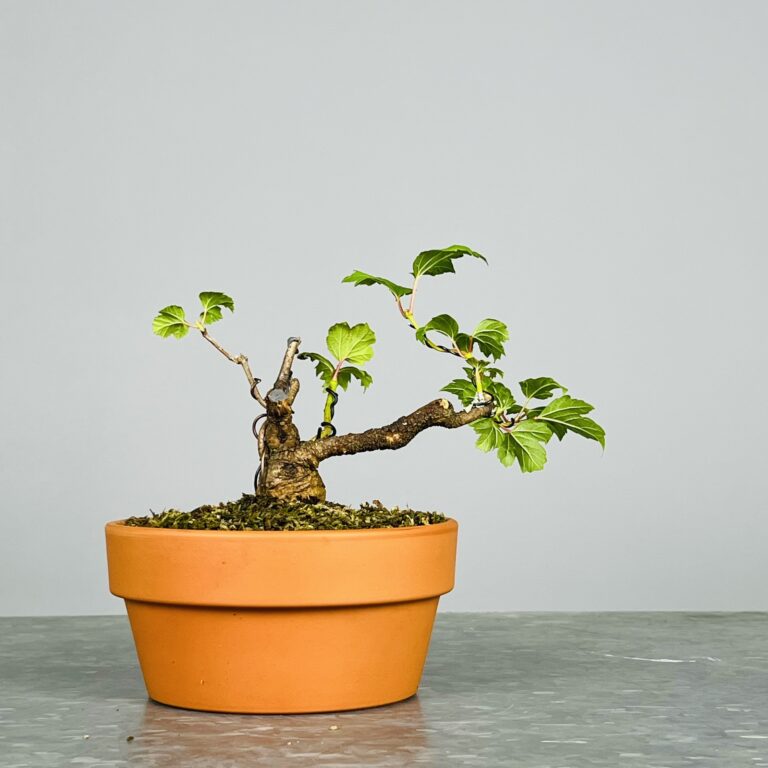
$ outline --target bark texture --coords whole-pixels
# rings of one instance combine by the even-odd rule
[[[476,406],[466,411],[456,411],[446,399],[437,399],[387,425],[360,432],[302,441],[293,420],[293,404],[299,391],[299,381],[293,377],[291,368],[301,340],[291,336],[274,386],[265,396],[266,420],[259,434],[259,441],[262,452],[262,463],[257,492],[275,500],[325,501],[326,489],[318,469],[320,463],[328,458],[371,451],[400,449],[412,441],[420,432],[432,427],[457,428],[491,415],[493,410],[492,403]]]
[[[299,380],[292,377],[292,364],[300,344],[300,339],[292,337],[288,339],[286,352],[273,388],[267,394],[265,399],[266,419],[259,441],[262,452],[262,470],[259,475],[257,493],[279,500],[290,500],[323,501],[326,496],[325,486],[317,469],[318,462],[308,458],[298,456],[297,451],[301,445],[300,435],[293,421],[293,404],[300,389]]]
[[[446,399],[437,399],[404,416],[385,426],[370,429],[360,433],[352,433],[330,437],[319,440],[303,442],[296,451],[297,456],[314,458],[318,463],[330,457],[379,450],[392,450],[401,448],[411,442],[415,436],[429,427],[457,428],[491,415],[493,407],[490,403],[475,407],[468,411],[455,411]]]

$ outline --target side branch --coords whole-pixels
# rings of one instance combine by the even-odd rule
[[[334,456],[347,455],[377,450],[398,449],[406,445],[423,430],[437,426],[450,429],[457,428],[492,415],[493,405],[489,403],[477,406],[468,411],[455,411],[446,399],[437,399],[383,427],[373,428],[361,433],[350,433],[302,443],[297,452],[300,456],[319,462]]]
[[[274,384],[274,389],[279,389],[286,390],[291,379],[293,361],[298,351],[301,340],[299,337],[289,337],[285,354],[276,380]]]
[[[227,350],[215,339],[209,335],[207,328],[201,328],[201,336],[206,340],[230,361],[241,366],[245,374],[251,389],[252,394],[259,404],[266,408],[266,404],[258,389],[259,380],[254,377],[249,364],[248,358],[244,355],[234,355]]]

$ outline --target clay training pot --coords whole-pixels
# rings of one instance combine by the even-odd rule
[[[391,703],[415,695],[422,674],[439,597],[453,588],[458,524],[452,520],[433,525],[401,528],[331,531],[198,531],[125,526],[120,520],[106,525],[110,591],[124,598],[146,687],[152,700],[189,709],[245,713],[299,713],[347,710]]]

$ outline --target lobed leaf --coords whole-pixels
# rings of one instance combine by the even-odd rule
[[[514,449],[514,445],[508,433],[500,433],[500,439],[498,440],[497,451],[497,456],[502,464],[506,467],[510,467],[516,462],[516,454]]]
[[[404,296],[412,293],[412,289],[395,283],[385,278],[374,276],[357,270],[341,280],[344,283],[348,282],[358,286],[384,285],[398,299]]]
[[[496,448],[498,458],[503,465],[509,467],[517,461],[522,472],[526,473],[541,470],[545,465],[547,458],[545,445],[553,435],[547,424],[526,420],[519,423],[510,430],[503,429],[499,423],[491,418],[477,420],[471,424],[478,436],[476,444],[479,449],[487,452]]]
[[[483,354],[496,360],[504,355],[504,344],[509,338],[509,333],[506,325],[500,321],[488,318],[479,323],[472,335]]]
[[[483,377],[488,379],[503,378],[504,372],[500,369],[489,365],[488,361],[480,360],[475,360],[473,364],[480,369]],[[464,367],[463,370],[470,379],[474,378],[474,367]]]
[[[518,423],[507,435],[510,441],[511,447],[520,466],[521,471],[525,473],[543,469],[547,459],[546,451],[544,445],[551,437],[552,433],[546,424],[534,421],[525,420]]]
[[[551,421],[546,422],[550,428],[560,442],[564,438],[568,431],[567,427],[561,424]]]
[[[335,367],[326,357],[321,354],[312,352],[303,352],[298,355],[298,359],[303,360],[309,360],[314,362],[316,375],[328,386],[334,373]]]
[[[226,308],[234,313],[234,302],[232,298],[225,294],[220,292],[203,292],[198,295],[204,311],[200,315],[200,322],[203,324],[215,322],[222,319],[222,309]]]
[[[585,415],[593,410],[593,406],[584,401],[573,398],[568,395],[564,395],[550,403],[537,414],[536,422],[546,422],[561,440],[565,430],[571,431],[584,437],[595,440],[605,447],[605,431],[595,421]]]
[[[412,274],[416,278],[425,275],[435,276],[446,273],[455,273],[453,261],[463,256],[473,256],[487,263],[487,259],[477,252],[465,246],[459,245],[454,245],[446,248],[426,251],[419,254],[413,262]]]
[[[365,391],[371,385],[373,380],[370,374],[364,370],[353,366],[344,366],[339,371],[337,377],[338,384],[342,389],[346,390],[352,378],[356,378]]]
[[[186,321],[185,313],[182,307],[175,305],[169,305],[159,311],[158,315],[153,319],[153,331],[155,334],[165,338],[172,336],[179,338],[183,337],[189,332],[189,327]]]
[[[605,432],[603,428],[592,419],[585,416],[575,418],[568,422],[567,429],[579,435],[597,441],[604,449],[605,445]]]
[[[488,452],[497,446],[500,434],[502,434],[497,423],[492,418],[483,418],[471,423],[471,426],[478,435],[476,442],[476,446],[484,452]]]
[[[524,396],[529,399],[547,399],[552,397],[555,389],[560,389],[563,395],[568,389],[550,377],[539,377],[537,378],[531,378],[518,382]]]
[[[514,396],[508,387],[500,382],[494,381],[490,381],[484,384],[484,388],[493,396],[495,409],[496,413],[500,415],[505,413],[513,409],[516,403]]]
[[[548,418],[551,420],[561,421],[565,422],[571,418],[591,412],[595,408],[582,400],[576,399],[568,395],[564,395],[550,402],[541,412],[540,418]]]
[[[367,323],[360,323],[351,327],[347,322],[335,324],[329,329],[327,339],[327,346],[332,355],[340,362],[345,361],[355,365],[364,363],[371,359],[374,353],[373,346],[376,340],[375,334]]]
[[[454,338],[454,342],[457,348],[462,352],[466,354],[471,354],[474,346],[474,339],[466,333],[458,332]]]
[[[449,315],[445,314],[441,314],[433,318],[424,325],[419,327],[416,332],[416,338],[424,344],[426,340],[426,334],[430,331],[434,331],[443,335],[452,340],[459,334],[459,327],[457,321]]]
[[[463,406],[469,406],[474,400],[477,394],[477,390],[473,382],[466,379],[455,379],[441,389],[441,391],[456,395]]]

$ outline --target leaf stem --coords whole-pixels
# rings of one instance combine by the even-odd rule
[[[412,288],[409,301],[408,312],[412,314],[414,310],[418,284],[420,276],[415,276],[413,281]]]
[[[482,375],[481,370],[479,366],[474,366],[474,374],[476,389],[478,395],[483,395]]]
[[[335,400],[334,396],[328,393],[325,402],[323,416],[323,422],[327,424],[331,424],[333,419],[334,413],[333,414]],[[338,366],[328,385],[328,389],[332,390],[335,393],[338,387],[338,382],[337,378],[338,370]],[[331,427],[327,426],[323,426],[320,437],[322,438],[330,436],[333,433]]]

